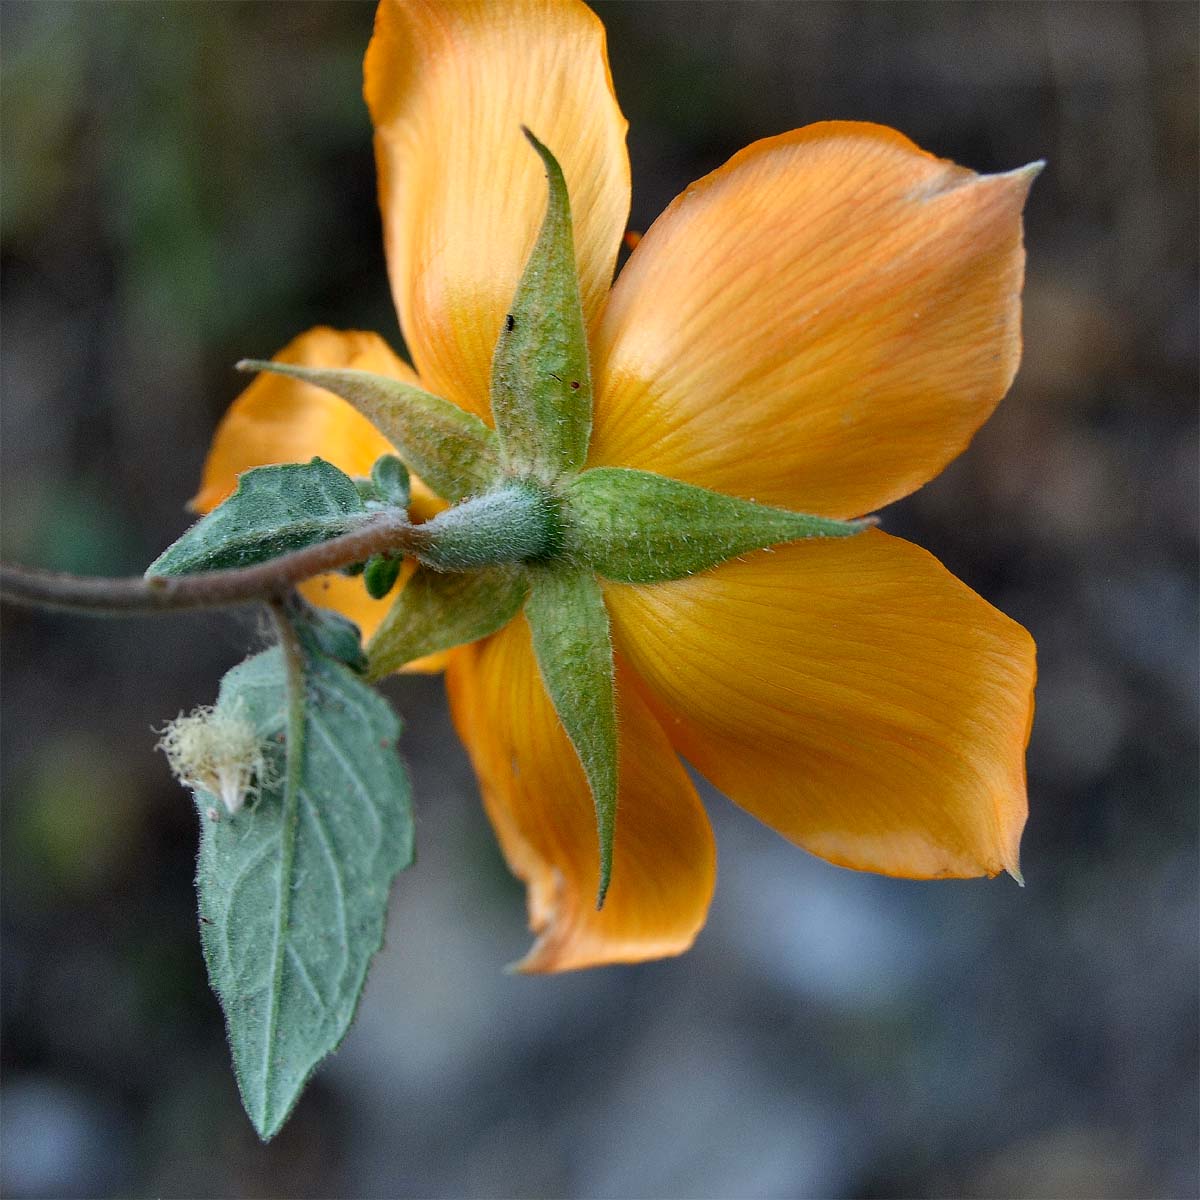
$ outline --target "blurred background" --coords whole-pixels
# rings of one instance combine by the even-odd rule
[[[1013,391],[962,460],[883,518],[1035,633],[1041,665],[1022,891],[1007,880],[920,884],[849,874],[805,856],[709,790],[722,864],[712,918],[692,954],[675,961],[542,980],[502,973],[527,945],[522,894],[501,863],[436,679],[395,680],[419,812],[419,864],[402,878],[359,1021],[274,1144],[260,1146],[239,1107],[217,1004],[206,983],[194,915],[195,812],[154,749],[154,725],[215,696],[218,679],[260,635],[249,615],[100,621],[6,609],[3,638],[3,1193],[7,1196],[1184,1197],[1197,1195],[1197,10],[1194,4],[747,4],[605,3],[614,79],[632,130],[633,228],[644,230],[677,192],[751,140],[825,117],[863,118],[896,125],[926,148],[985,172],[1048,159],[1029,204],[1025,363]],[[56,3],[0,4],[3,557],[85,573],[138,573],[182,528],[210,432],[242,382],[230,367],[242,355],[267,355],[313,323],[378,330],[401,346],[386,284],[360,70],[374,11],[361,3]]]

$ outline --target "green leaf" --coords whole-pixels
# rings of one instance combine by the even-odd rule
[[[382,455],[371,467],[371,481],[374,485],[378,499],[384,503],[407,509],[411,498],[411,485],[408,469],[402,461],[394,455]]]
[[[379,679],[417,659],[479,639],[505,626],[519,611],[529,591],[526,570],[516,565],[505,565],[463,573],[442,573],[422,566],[409,578],[369,644],[369,677]]]
[[[277,646],[239,665],[223,681],[217,708],[250,718],[268,749],[267,781],[259,796],[234,817],[211,820],[212,796],[197,792],[203,828],[197,874],[202,941],[211,982],[224,1008],[237,1080],[247,1112],[264,1141],[280,1130],[317,1063],[340,1043],[353,1019],[371,958],[382,944],[389,890],[396,873],[412,861],[413,829],[407,776],[395,750],[400,723],[384,700],[343,666],[319,655],[305,654],[305,692],[299,725],[300,757],[294,773],[283,763],[288,714],[284,654]]]
[[[345,664],[358,674],[365,673],[367,662],[361,640],[361,633],[358,626],[340,613],[311,605],[295,593],[289,601],[288,609],[298,636],[307,650],[314,654],[321,654]]]
[[[453,502],[487,490],[499,477],[499,447],[495,433],[476,416],[439,397],[391,378],[353,369],[313,368],[262,360],[244,360],[236,364],[241,371],[269,371],[297,378],[339,395],[371,421],[397,450],[404,461],[441,497]]]
[[[491,402],[506,465],[516,474],[528,474],[550,483],[565,471],[579,470],[585,461],[592,421],[592,394],[585,329],[573,243],[571,211],[564,176],[553,154],[527,130],[523,131],[545,164],[550,192],[544,222],[499,337],[493,361]]]
[[[609,579],[626,583],[650,583],[675,579],[701,571],[744,553],[807,538],[852,536],[873,525],[874,520],[840,521],[764,506],[646,472],[625,468],[596,468],[578,475],[566,488],[563,510],[565,553]]]
[[[364,585],[371,599],[382,600],[392,589],[399,575],[403,558],[384,554],[373,555],[366,565],[363,574]]]
[[[600,859],[600,878],[597,907],[602,907],[611,877],[618,788],[618,750],[613,652],[608,615],[599,584],[591,570],[576,571],[559,567],[531,570],[531,591],[525,611],[542,680],[583,767],[592,792],[596,812]]]
[[[239,477],[237,488],[227,500],[193,526],[150,565],[145,574],[178,575],[217,569],[249,566],[343,534],[370,515],[350,477],[318,457],[309,463],[262,467],[249,470]]]

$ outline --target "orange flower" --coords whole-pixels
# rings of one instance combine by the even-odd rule
[[[840,519],[869,512],[913,492],[958,455],[1010,385],[1020,359],[1021,210],[1034,170],[984,177],[927,154],[892,129],[831,121],[759,141],[686,190],[652,226],[609,291],[630,204],[624,122],[613,93],[601,23],[576,0],[514,0],[503,5],[383,0],[365,63],[365,94],[374,123],[388,270],[416,373],[372,334],[311,330],[279,356],[309,366],[354,366],[414,382],[490,422],[489,381],[496,342],[546,207],[545,174],[520,131],[526,125],[559,157],[570,195],[596,402],[587,466],[630,466],[773,506]],[[588,782],[540,678],[525,617],[451,654],[446,676],[453,712],[506,858],[527,885],[535,943],[522,967],[555,970],[668,955],[687,949],[704,922],[716,873],[711,829],[679,754],[740,805],[805,849],[843,866],[923,879],[1016,872],[1026,810],[1024,756],[1033,711],[1034,649],[1031,637],[914,546],[873,529],[850,538],[798,542],[667,583],[603,584],[616,654],[620,778],[612,889],[598,912],[596,830]],[[343,400],[292,379],[262,375],[235,403],[218,432],[195,504],[206,511],[230,491],[239,470],[318,454],[360,475],[388,443]],[[341,577],[310,585],[372,632],[386,607]]]

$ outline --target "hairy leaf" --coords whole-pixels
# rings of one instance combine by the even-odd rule
[[[411,498],[411,483],[408,469],[402,461],[394,455],[383,455],[372,465],[370,477],[379,501],[402,508],[408,508]]]
[[[493,362],[491,403],[508,469],[550,482],[566,471],[578,470],[585,461],[592,421],[592,394],[585,327],[574,252],[570,206],[564,176],[552,153],[526,129],[525,134],[547,167],[549,194],[546,217],[499,336]]]
[[[311,605],[295,593],[289,601],[289,615],[299,638],[310,653],[323,655],[345,664],[358,674],[365,673],[367,662],[361,640],[361,632],[356,624],[336,611]]]
[[[217,708],[246,715],[254,724],[269,752],[259,795],[235,817],[211,820],[212,797],[196,793],[203,829],[197,875],[202,939],[210,979],[225,1012],[237,1080],[246,1110],[263,1140],[273,1137],[285,1121],[317,1063],[340,1043],[353,1018],[371,959],[382,943],[389,890],[396,873],[411,862],[413,835],[408,779],[395,749],[400,723],[384,700],[345,667],[320,655],[305,653],[305,691],[299,769],[293,782],[285,766],[287,707],[284,657],[278,646],[244,662],[224,678]]]
[[[391,591],[397,580],[402,566],[402,558],[383,554],[373,556],[366,564],[363,574],[364,585],[369,596],[377,600],[383,599]]]
[[[269,371],[297,378],[340,396],[370,420],[396,449],[404,461],[440,496],[452,502],[490,489],[499,476],[499,448],[495,433],[477,417],[442,398],[392,378],[354,369],[313,368],[261,360],[244,360],[237,365],[240,370]]]
[[[618,750],[613,652],[608,615],[598,581],[590,570],[576,571],[560,568],[531,569],[531,588],[525,611],[542,680],[584,769],[595,803],[600,855],[600,880],[596,907],[602,907],[611,877],[618,787]]]
[[[235,493],[193,526],[148,567],[146,574],[175,575],[253,565],[343,534],[370,515],[350,477],[319,457],[309,463],[259,467],[240,475]]]
[[[415,660],[483,637],[506,625],[520,610],[529,590],[525,569],[514,563],[462,573],[444,573],[420,566],[404,586],[368,646],[369,677],[379,679]]]
[[[701,571],[744,553],[807,538],[851,536],[872,525],[874,521],[838,521],[764,506],[647,472],[624,468],[594,468],[574,478],[567,487],[563,513],[566,553],[610,580],[628,583],[650,583],[675,579]]]

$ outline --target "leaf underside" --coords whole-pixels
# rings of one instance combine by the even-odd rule
[[[195,524],[150,565],[145,574],[176,575],[219,569],[251,566],[343,534],[370,515],[352,479],[331,464],[317,457],[307,464],[291,464],[253,468],[240,476],[236,490],[219,506]]]
[[[235,708],[252,720],[269,749],[266,786],[235,818],[210,819],[220,803],[202,791],[195,796],[203,824],[197,875],[202,942],[210,979],[224,1009],[237,1080],[247,1113],[264,1141],[279,1131],[318,1062],[339,1044],[353,1019],[371,958],[382,944],[389,891],[395,875],[412,861],[413,833],[408,778],[395,749],[401,723],[386,703],[342,664],[307,652],[303,750],[299,785],[290,796],[285,786],[286,681],[283,654],[277,646],[242,663],[223,679],[218,708]]]

